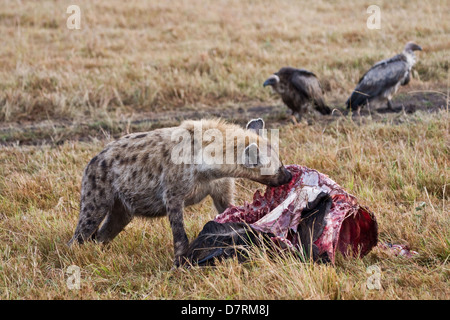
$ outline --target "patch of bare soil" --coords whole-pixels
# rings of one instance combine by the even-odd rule
[[[53,121],[45,121],[37,123],[14,123],[0,124],[0,146],[17,145],[40,145],[44,144],[57,145],[69,141],[90,141],[94,139],[104,139],[117,138],[129,132],[147,131],[158,128],[178,125],[182,121],[186,119],[195,119],[219,117],[238,124],[245,125],[251,118],[263,118],[269,128],[279,127],[293,121],[290,110],[285,105],[266,105],[254,104],[247,107],[237,106],[232,106],[221,109],[206,107],[199,110],[186,110],[140,113],[133,114],[116,120],[93,120],[84,122],[67,120]],[[398,116],[412,114],[418,111],[432,113],[449,108],[448,96],[438,91],[417,91],[396,96],[394,100],[394,110],[390,110],[385,107],[375,110],[367,110],[363,108],[359,113],[353,113],[351,117],[360,117],[368,121],[381,121],[391,118],[393,123],[401,122]],[[322,116],[314,116],[313,120],[309,119],[308,123],[326,125],[342,117],[348,116],[349,112],[343,107],[339,106],[335,107],[331,104],[333,111],[332,115]]]
[[[375,111],[380,114],[406,112],[404,113],[410,114],[414,113],[420,110],[426,112],[430,113],[439,111],[446,108],[448,103],[448,98],[444,93],[435,91],[411,91],[411,92],[404,94],[398,96],[394,101],[394,106],[393,110],[389,110],[386,105],[386,107],[381,107]],[[368,111],[366,110],[361,113],[363,114]]]

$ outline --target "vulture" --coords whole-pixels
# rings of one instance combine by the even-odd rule
[[[378,62],[369,69],[361,78],[358,84],[346,102],[348,109],[357,110],[362,106],[367,104],[378,105],[387,102],[387,109],[394,110],[391,101],[393,96],[397,91],[400,85],[405,85],[409,83],[411,70],[414,64],[416,59],[414,52],[423,49],[413,42],[408,42],[404,48],[403,52],[389,59]]]
[[[308,112],[311,105],[322,114],[331,114],[331,109],[324,103],[323,90],[319,81],[314,73],[303,69],[297,69],[290,67],[284,67],[272,75],[264,82],[263,87],[271,86],[275,92],[279,94],[288,108],[292,110],[292,115],[298,114],[299,118],[304,114]]]

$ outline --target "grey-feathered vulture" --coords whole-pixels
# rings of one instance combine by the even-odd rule
[[[362,106],[367,104],[371,105],[385,103],[387,102],[388,109],[393,109],[391,101],[392,97],[397,91],[400,85],[405,85],[409,83],[410,79],[410,73],[416,59],[414,51],[423,49],[413,42],[408,42],[404,48],[403,52],[389,59],[378,62],[368,71],[361,77],[358,84],[349,98],[346,103],[348,109],[357,110]]]
[[[271,76],[264,82],[263,86],[272,86],[273,90],[280,95],[283,101],[292,112],[292,114],[297,113],[300,117],[307,112],[310,105],[311,105],[322,114],[331,114],[331,109],[324,103],[323,90],[319,81],[313,72],[302,69],[297,69],[289,67],[282,68]]]

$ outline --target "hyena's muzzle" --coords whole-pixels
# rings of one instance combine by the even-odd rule
[[[267,185],[271,187],[277,187],[285,184],[288,183],[292,180],[292,174],[287,168],[283,166],[282,165],[274,175],[262,175],[257,181],[263,184]]]

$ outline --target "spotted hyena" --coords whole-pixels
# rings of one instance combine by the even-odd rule
[[[104,243],[112,240],[135,216],[156,217],[168,215],[173,235],[176,266],[188,248],[188,239],[185,232],[183,218],[183,207],[195,204],[210,195],[218,212],[222,212],[233,202],[234,178],[245,178],[268,185],[276,186],[290,182],[292,175],[283,165],[276,151],[259,132],[264,128],[264,122],[260,119],[250,121],[245,129],[236,125],[214,120],[185,121],[178,127],[157,129],[149,132],[129,134],[109,144],[91,160],[85,169],[82,181],[79,221],[69,245],[75,242],[82,243],[87,240],[93,240]],[[220,153],[227,154],[227,161],[223,157],[219,157]],[[217,136],[211,139],[211,132]],[[231,135],[231,139],[222,138]],[[263,145],[267,146],[263,152]],[[184,144],[180,142],[184,138]]]

